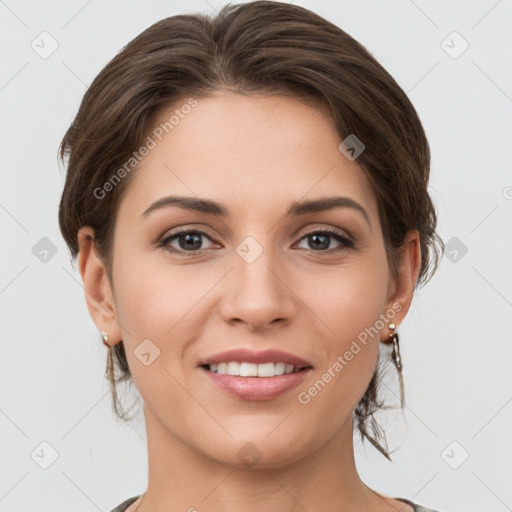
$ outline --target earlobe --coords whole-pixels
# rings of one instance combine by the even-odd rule
[[[106,268],[97,251],[94,240],[94,231],[91,227],[87,226],[81,228],[78,233],[79,252],[77,258],[79,271],[82,278],[87,306],[92,319],[97,327],[99,331],[105,331],[109,333],[109,344],[113,345],[122,338],[117,320],[117,316],[114,299]]]
[[[399,251],[400,256],[397,274],[390,285],[390,293],[386,307],[388,311],[390,307],[396,311],[400,305],[399,311],[393,319],[393,323],[398,326],[406,315],[410,307],[412,300],[421,265],[421,250],[418,230],[408,230]]]

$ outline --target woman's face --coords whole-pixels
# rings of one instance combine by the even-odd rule
[[[342,140],[323,112],[288,97],[248,97],[229,92],[199,100],[161,140],[150,133],[155,143],[136,171],[121,202],[116,222],[112,263],[115,324],[100,327],[110,332],[112,339],[123,340],[134,381],[143,399],[147,422],[170,438],[213,460],[240,467],[257,458],[259,467],[288,464],[318,450],[344,429],[352,431],[352,412],[367,388],[377,362],[379,342],[389,336],[388,323],[398,323],[407,310],[412,290],[400,291],[390,277],[375,198],[363,170],[338,149]],[[281,373],[282,365],[267,364],[286,362],[288,355],[272,354],[266,359],[257,359],[264,351],[279,350],[302,360],[300,373],[271,377],[221,375],[202,365],[224,351],[247,350],[248,354],[219,356],[215,362],[246,362],[241,372]],[[343,197],[336,207],[287,212],[292,206]],[[204,201],[216,206],[187,208],[166,198],[188,198],[189,206]],[[168,121],[175,108],[163,112],[157,123]],[[237,364],[218,367],[218,371],[238,371]]]

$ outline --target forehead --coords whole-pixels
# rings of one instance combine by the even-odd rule
[[[335,129],[332,120],[324,108],[315,104],[308,105],[296,99],[284,96],[248,96],[227,92],[219,92],[210,97],[198,98],[194,107],[180,108],[191,103],[186,99],[160,111],[148,132],[153,147],[140,162],[123,201],[141,213],[152,202],[168,194],[191,195],[232,203],[237,214],[259,215],[263,212],[284,210],[293,201],[331,195],[346,195],[364,204],[370,216],[377,215],[375,198],[367,178],[357,162],[348,160],[338,149],[342,139]]]

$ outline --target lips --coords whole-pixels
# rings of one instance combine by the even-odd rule
[[[198,365],[201,370],[216,387],[226,393],[239,399],[257,401],[273,399],[296,387],[304,381],[311,372],[313,366],[304,359],[289,353],[274,349],[270,349],[262,351],[253,351],[246,349],[235,349],[217,354],[200,361]],[[286,368],[282,374],[277,368]],[[227,373],[217,371],[219,367]],[[260,375],[262,369],[264,369],[263,375]],[[255,371],[256,367],[257,371],[257,377]]]
[[[273,363],[283,363],[286,365],[293,365],[296,369],[301,369],[313,366],[308,361],[295,355],[276,349],[269,349],[261,351],[254,351],[245,349],[234,349],[213,355],[199,362],[198,366],[202,366],[222,363],[237,362],[241,363],[244,362],[256,364]]]
[[[286,374],[267,378],[263,377],[248,377],[232,376],[224,374],[219,374],[200,368],[206,378],[224,393],[236,398],[248,401],[261,401],[274,399],[299,386],[309,376],[312,369],[304,369],[296,373]]]

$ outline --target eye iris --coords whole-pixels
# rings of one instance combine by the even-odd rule
[[[321,247],[316,247],[322,249],[327,249],[329,246],[329,241],[330,235],[324,234],[314,234],[309,236],[310,240],[313,240],[318,241],[319,237],[320,239],[324,238],[324,243],[320,243]]]
[[[180,246],[183,248],[187,248],[192,250],[196,250],[200,248],[201,244],[201,235],[197,233],[188,233],[183,235],[179,236]],[[196,243],[194,247],[192,247],[189,245],[184,245],[180,243],[184,240],[187,243],[192,242],[193,244],[194,240],[194,238]]]

